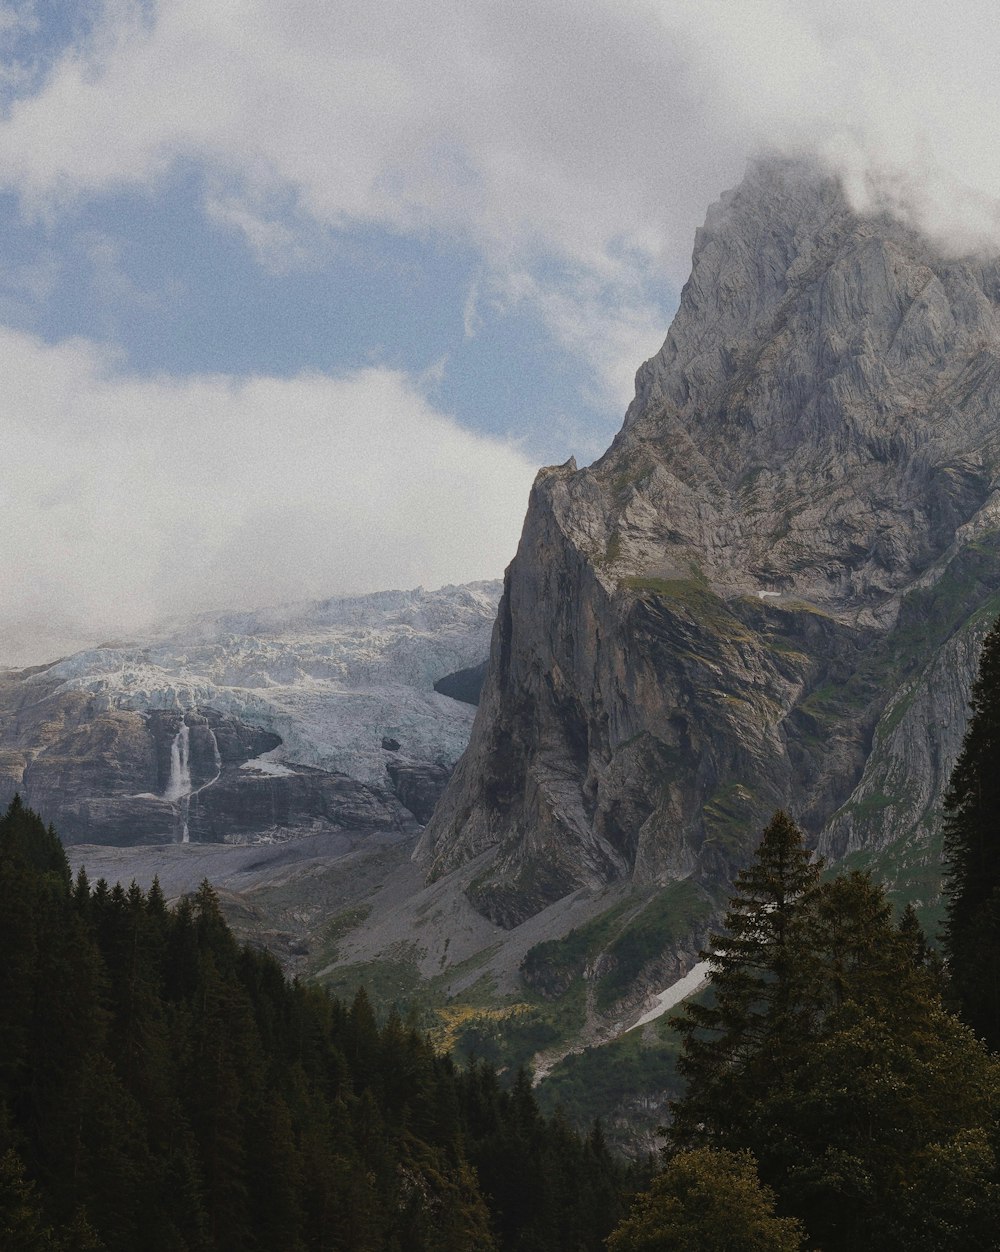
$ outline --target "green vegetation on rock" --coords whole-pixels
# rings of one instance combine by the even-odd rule
[[[668,578],[625,576],[618,585],[645,597],[655,597],[673,609],[687,615],[728,643],[751,641],[754,637],[740,618],[734,613],[725,600],[713,593],[703,575],[697,572],[686,578]]]
[[[551,1001],[574,995],[589,967],[587,983],[593,991],[595,1008],[605,1014],[630,990],[643,968],[697,933],[714,911],[715,903],[703,888],[686,879],[659,888],[646,898],[627,897],[587,924],[558,939],[546,941],[528,950],[520,969],[527,985],[539,995]]]
[[[353,995],[362,985],[374,1004],[381,1008],[396,1008],[404,1012],[422,997],[420,993],[424,981],[420,975],[415,945],[401,943],[393,946],[379,959],[350,965],[339,966],[323,979],[323,985],[331,994],[346,997]]]
[[[642,1135],[651,1141],[668,1115],[667,1102],[681,1094],[681,1081],[676,1071],[680,1043],[666,1015],[647,1026],[629,1032],[605,1044],[591,1046],[567,1055],[553,1067],[537,1090],[540,1106],[551,1112],[560,1107],[573,1125],[584,1128],[598,1118],[605,1122],[610,1140],[629,1147]]]
[[[529,950],[521,964],[521,971],[528,986],[546,998],[554,999],[565,994],[574,981],[581,978],[588,963],[610,943],[624,917],[636,911],[637,903],[633,898],[626,897],[582,927],[572,929],[562,938],[543,941]]]
[[[718,788],[706,801],[702,810],[706,835],[706,845],[710,848],[718,848],[730,857],[735,857],[745,844],[747,827],[756,819],[755,793],[752,789],[740,782],[733,781]]]
[[[313,958],[313,964],[325,965],[337,959],[339,941],[366,921],[371,912],[371,907],[367,905],[359,905],[344,910],[334,916],[326,925],[322,933],[320,950]]]
[[[714,902],[701,887],[690,880],[682,880],[663,887],[639,913],[628,919],[605,949],[608,967],[607,971],[596,980],[595,1000],[599,1011],[607,1011],[628,991],[645,966],[690,937],[712,915]]]

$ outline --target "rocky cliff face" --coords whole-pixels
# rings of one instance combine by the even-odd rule
[[[470,889],[478,908],[508,926],[576,887],[627,879],[649,884],[688,876],[722,883],[749,854],[771,809],[787,805],[831,855],[925,838],[964,727],[964,707],[981,629],[1000,604],[1000,264],[946,257],[891,219],[857,217],[834,182],[795,162],[766,162],[714,206],[696,238],[692,272],[663,349],[641,368],[624,427],[603,459],[583,471],[571,463],[539,473],[494,630],[490,666],[470,744],[422,840],[420,854],[433,878],[493,847],[495,856]]]
[[[468,737],[474,709],[434,691],[434,683],[477,662],[486,652],[500,586],[493,582],[433,591],[392,592],[243,614],[202,616],[134,646],[110,645],[31,670],[0,672],[0,804],[16,792],[55,825],[67,843],[253,842],[327,830],[416,832],[428,818]]]

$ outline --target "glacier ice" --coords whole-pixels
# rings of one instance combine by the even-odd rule
[[[265,774],[297,764],[340,772],[367,784],[385,787],[387,755],[382,738],[397,740],[401,747],[392,759],[453,765],[467,744],[475,709],[433,691],[434,682],[448,673],[480,663],[486,656],[502,585],[496,580],[434,590],[393,591],[294,604],[247,612],[213,613],[170,623],[131,645],[98,647],[69,657],[46,671],[46,678],[59,677],[67,687],[89,692],[113,707],[137,711],[214,709],[281,736],[281,747],[247,765]],[[176,804],[192,794],[184,725],[172,747],[171,772],[165,797]]]

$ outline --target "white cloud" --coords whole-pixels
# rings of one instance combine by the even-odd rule
[[[1000,62],[1000,10],[987,0],[959,0],[947,5],[928,0],[762,0],[749,6],[709,0],[695,6],[664,1],[657,6],[664,32],[678,43],[703,82],[711,85],[710,129],[726,128],[747,151],[762,146],[817,154],[842,178],[859,209],[888,208],[957,249],[1000,249],[1000,157],[995,141],[1000,103],[995,89]]]
[[[39,93],[17,103],[0,132],[0,173],[35,206],[47,208],[64,196],[153,182],[177,156],[198,158],[229,174],[253,202],[271,186],[293,188],[300,210],[329,225],[374,221],[401,229],[438,228],[467,233],[495,259],[542,249],[606,270],[609,239],[624,240],[651,256],[661,247],[680,203],[700,213],[719,176],[713,169],[696,187],[674,178],[673,169],[690,166],[703,137],[677,107],[687,102],[683,69],[651,12],[637,4],[519,3],[500,9],[447,0],[408,4],[379,0],[358,9],[308,0],[279,6],[256,0],[207,7],[192,0],[160,0],[152,26],[130,7],[111,6],[93,49],[68,51]]]
[[[477,276],[470,285],[463,308],[463,328],[465,339],[475,338],[482,326],[482,320],[479,309],[481,295],[480,288],[480,280]]]
[[[475,335],[485,303],[499,298],[532,307],[561,345],[587,363],[592,397],[617,422],[637,363],[662,339],[659,282],[686,278],[693,235],[709,201],[739,178],[747,155],[763,145],[816,153],[840,174],[859,207],[886,205],[959,248],[999,245],[1000,153],[997,143],[1000,14],[991,0],[603,0],[515,0],[502,6],[451,0],[369,0],[364,6],[316,0],[157,0],[154,7],[107,0],[87,42],[58,55],[43,76],[0,73],[22,93],[0,118],[0,189],[16,192],[26,214],[55,219],[67,203],[125,188],[155,190],[177,161],[203,171],[207,213],[243,233],[263,263],[280,270],[305,265],[317,233],[378,228],[457,238],[479,251],[482,271],[465,307],[465,333]],[[84,343],[51,348],[4,333],[6,459],[0,480],[18,521],[3,537],[6,599],[44,610],[78,596],[94,622],[114,604],[130,623],[160,611],[220,601],[464,578],[497,570],[512,552],[530,470],[518,453],[468,435],[434,410],[417,383],[379,369],[340,378],[143,380],[123,376]],[[17,8],[0,3],[0,29]],[[115,278],[114,255],[107,253],[104,278]]]
[[[234,194],[231,190],[221,190],[206,199],[205,208],[209,218],[240,233],[264,268],[273,273],[284,273],[309,266],[312,256],[310,247],[294,224],[287,223],[280,212],[269,212],[266,205],[254,205],[245,193]]]
[[[586,321],[605,318],[608,340],[617,343],[637,316],[643,327],[651,317],[648,275],[685,278],[694,228],[719,190],[738,179],[747,153],[764,144],[817,151],[844,177],[860,205],[883,202],[961,247],[999,239],[1000,160],[995,140],[1000,18],[993,0],[754,0],[519,0],[501,7],[450,0],[373,0],[362,6],[315,0],[243,0],[207,5],[196,0],[157,0],[154,20],[137,4],[107,4],[87,46],[67,49],[37,91],[18,100],[0,123],[0,184],[18,191],[28,212],[51,214],[67,199],[135,185],[153,188],[176,159],[196,160],[208,171],[210,213],[244,233],[265,263],[281,268],[302,263],[297,233],[305,221],[331,228],[383,227],[461,235],[480,249],[494,284],[528,271],[540,311],[557,337],[590,352],[595,335],[568,333],[565,303],[580,297],[576,286],[553,277],[576,269],[603,286],[603,300],[584,299]],[[621,402],[620,365],[601,370]]]
[[[533,468],[513,447],[473,435],[436,410],[406,377],[374,368],[339,377],[140,379],[121,374],[114,363],[84,342],[51,347],[6,330],[0,336],[5,375],[0,493],[5,523],[0,538],[0,663],[41,659],[60,647],[134,630],[157,617],[215,606],[255,606],[290,599],[398,586],[435,585],[499,575],[515,549]],[[66,606],[74,606],[74,625],[63,619]]]
[[[607,411],[617,422],[620,418],[619,402],[632,396],[637,364],[656,352],[663,341],[662,309],[643,298],[637,284],[621,281],[610,284],[599,281],[591,271],[581,270],[561,276],[557,282],[543,281],[525,269],[510,274],[493,298],[502,306],[528,305],[540,316],[558,344],[585,364],[586,373],[580,390],[595,409]]]
[[[243,233],[266,265],[300,264],[295,233],[308,221],[336,230],[366,226],[458,235],[482,251],[487,280],[503,282],[511,272],[536,271],[536,291],[554,286],[537,272],[547,257],[583,270],[613,290],[610,331],[621,321],[617,304],[644,304],[645,280],[676,235],[687,254],[695,220],[718,189],[718,170],[678,180],[672,170],[690,166],[702,138],[678,123],[679,66],[652,13],[635,6],[519,3],[500,10],[452,0],[405,4],[382,0],[363,7],[331,5],[314,0],[278,5],[256,0],[206,6],[190,0],[160,0],[152,25],[130,6],[109,6],[90,47],[67,50],[40,90],[17,101],[0,125],[0,184],[17,190],[27,213],[49,218],[70,200],[136,186],[154,189],[175,160],[198,161],[208,173],[208,213]],[[610,403],[616,415],[628,398],[629,384]],[[548,319],[554,302],[542,299],[537,310]]]

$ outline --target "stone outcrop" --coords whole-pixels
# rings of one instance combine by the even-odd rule
[[[387,770],[392,786],[393,792],[403,806],[423,825],[429,821],[451,775],[451,769],[443,765],[419,764],[392,761],[387,764]]]
[[[769,160],[712,208],[696,238],[692,272],[664,346],[639,372],[624,426],[604,458],[580,471],[573,462],[539,472],[494,629],[489,671],[469,746],[422,840],[419,854],[433,878],[493,847],[495,856],[470,889],[478,908],[507,926],[567,892],[624,878],[648,884],[688,876],[724,883],[748,855],[771,809],[787,805],[824,850],[834,855],[925,837],[960,739],[978,637],[1000,603],[1000,263],[944,256],[899,222],[852,213],[836,182],[799,163]]]

